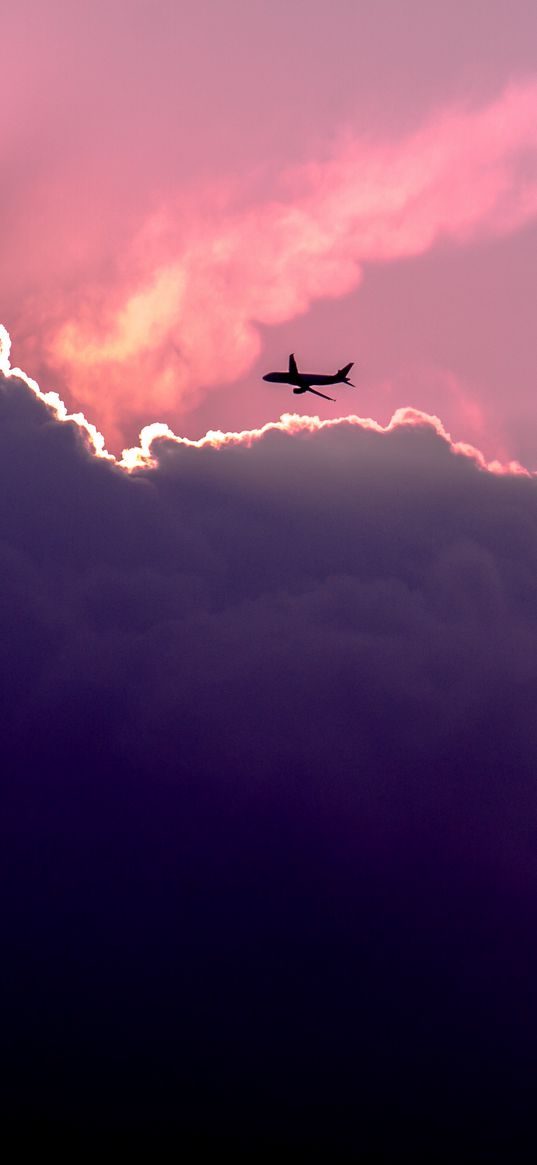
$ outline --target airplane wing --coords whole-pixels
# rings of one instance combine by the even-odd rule
[[[298,377],[298,371],[296,362],[293,352],[289,357],[289,372],[290,376],[294,377]]]
[[[307,391],[311,392],[316,395],[330,401],[335,402],[335,398],[326,395],[313,388],[308,387]]]

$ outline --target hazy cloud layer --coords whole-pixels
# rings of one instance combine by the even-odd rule
[[[535,481],[520,473],[491,473],[452,447],[434,424],[415,416],[383,433],[360,423],[271,430],[260,437],[195,447],[163,437],[153,442],[154,467],[128,473],[93,453],[87,431],[56,416],[22,380],[0,380],[0,496],[4,839],[2,853],[10,889],[4,917],[8,1112],[40,1127],[166,1132],[222,1143],[331,1148],[435,1143],[434,1138],[509,1137],[533,1120],[537,869],[537,498]]]

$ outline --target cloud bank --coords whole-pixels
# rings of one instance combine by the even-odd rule
[[[254,183],[214,183],[190,200],[167,198],[128,247],[124,245],[107,277],[70,290],[62,303],[50,301],[43,340],[51,367],[63,375],[78,403],[89,409],[109,441],[117,443],[135,421],[184,416],[211,385],[233,382],[251,367],[261,348],[259,326],[275,326],[303,314],[319,297],[342,297],[359,284],[365,264],[392,262],[423,254],[441,241],[459,244],[513,232],[535,217],[537,207],[535,172],[537,89],[534,81],[509,87],[497,99],[480,108],[452,107],[431,118],[422,128],[400,140],[377,142],[346,136],[327,161],[290,168],[280,176],[278,193],[266,200]]]
[[[4,869],[10,885],[4,917],[5,1052],[9,1078],[6,1119],[67,1136],[175,1136],[179,1143],[356,1152],[411,1144],[426,1154],[432,1144],[512,1144],[533,1122],[536,853],[537,499],[535,480],[521,472],[491,473],[424,417],[402,418],[386,431],[359,422],[281,424],[262,433],[194,444],[160,435],[148,449],[151,462],[127,472],[106,456],[96,456],[87,426],[58,418],[56,406],[5,369],[0,384],[0,508]]]

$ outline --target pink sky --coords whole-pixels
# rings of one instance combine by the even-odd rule
[[[284,367],[291,349],[304,366],[329,370],[355,359],[355,390],[340,391],[337,406],[316,402],[321,418],[353,412],[385,423],[397,408],[408,406],[438,414],[456,439],[477,443],[488,457],[517,458],[537,468],[534,304],[537,296],[537,16],[533,2],[455,4],[296,0],[102,1],[73,5],[62,0],[23,0],[2,14],[1,130],[3,179],[0,195],[3,271],[0,318],[12,335],[14,361],[98,425],[112,449],[133,443],[141,426],[157,421],[194,438],[211,428],[251,429],[297,407],[286,388],[261,382],[264,370]]]

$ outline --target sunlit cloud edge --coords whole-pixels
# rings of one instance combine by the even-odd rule
[[[523,466],[516,460],[505,462],[487,459],[478,447],[463,441],[454,441],[439,417],[409,406],[403,406],[396,409],[388,423],[383,425],[371,418],[366,418],[353,414],[322,420],[318,415],[283,413],[278,420],[268,422],[257,428],[235,431],[210,430],[201,438],[193,439],[175,434],[166,423],[156,422],[142,428],[139,437],[139,445],[124,449],[119,459],[107,451],[103,434],[80,412],[71,413],[56,391],[43,391],[35,380],[18,367],[12,367],[10,362],[11,338],[5,326],[0,323],[0,373],[5,379],[22,381],[47,408],[58,422],[74,424],[78,427],[85,442],[94,456],[110,462],[126,473],[158,467],[156,446],[159,441],[200,449],[207,447],[218,449],[231,445],[251,446],[270,432],[278,431],[292,435],[349,425],[380,434],[385,434],[405,426],[430,428],[448,444],[453,454],[471,459],[481,470],[495,474],[533,477],[537,474]]]

